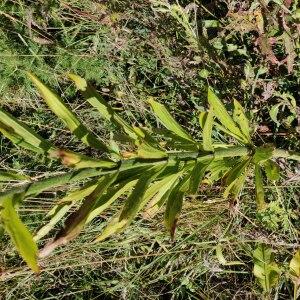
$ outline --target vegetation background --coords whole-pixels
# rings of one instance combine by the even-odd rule
[[[77,1],[73,0],[57,1],[3,0],[0,4],[0,82],[1,106],[38,131],[57,145],[74,149],[81,147],[47,109],[34,88],[26,78],[24,71],[30,70],[63,95],[73,109],[98,136],[109,139],[110,124],[98,118],[97,113],[86,105],[71,83],[66,78],[65,73],[72,71],[91,81],[112,105],[132,124],[153,124],[155,119],[145,102],[148,96],[156,97],[165,104],[179,122],[197,138],[199,134],[198,114],[206,108],[207,84],[212,85],[229,107],[235,97],[241,102],[252,120],[254,137],[257,143],[273,143],[277,146],[295,150],[300,148],[299,78],[300,28],[299,0],[249,1],[153,1],[141,0]],[[252,252],[260,241],[272,247],[283,269],[287,268],[293,254],[299,245],[300,165],[282,160],[278,162],[283,171],[280,182],[267,184],[268,209],[263,213],[256,213],[253,187],[250,183],[241,197],[239,205],[233,206],[220,197],[220,188],[204,187],[194,198],[186,199],[174,244],[170,240],[159,215],[152,219],[141,217],[122,234],[113,237],[99,244],[90,245],[90,236],[101,228],[113,212],[103,214],[97,222],[92,223],[78,239],[43,261],[44,272],[36,277],[25,267],[6,237],[1,235],[0,246],[0,296],[5,299],[261,299],[262,291],[252,272],[253,266]],[[65,170],[52,161],[41,161],[31,153],[15,147],[0,135],[0,169],[21,171],[34,177],[49,171],[59,172]],[[30,228],[35,229],[52,205],[55,196],[62,194],[73,186],[67,186],[27,200],[20,213]],[[293,286],[283,274],[271,295],[275,299],[291,299]],[[244,265],[224,265],[216,253],[216,245],[220,245],[227,261],[243,261]],[[182,7],[181,17],[177,19],[173,4],[178,4]],[[116,203],[116,211],[122,203]]]

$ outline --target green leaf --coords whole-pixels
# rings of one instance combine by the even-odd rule
[[[236,164],[225,176],[226,176],[225,185],[229,185],[242,175],[245,171],[250,162],[250,159],[247,157],[243,157],[241,161],[237,163]]]
[[[280,125],[280,123],[277,118],[279,110],[279,107],[283,104],[279,103],[277,104],[272,106],[270,110],[269,109],[269,114],[273,122],[276,123],[277,127],[281,126]]]
[[[113,123],[124,130],[133,140],[137,140],[140,137],[132,127],[115,112],[112,108],[94,88],[84,79],[77,75],[73,74],[68,74],[68,77],[75,83],[77,88],[81,91],[86,100],[94,107],[99,111],[103,118]]]
[[[269,159],[270,160],[266,160],[268,161],[263,162],[262,166],[263,166],[268,179],[274,181],[276,181],[280,179],[280,169],[277,163]]]
[[[59,96],[39,80],[34,74],[28,73],[28,76],[37,88],[41,94],[45,101],[49,107],[64,123],[77,138],[87,145],[94,148],[103,150],[108,151],[107,146],[98,139],[94,134],[90,132],[63,101]]]
[[[112,219],[103,231],[102,234],[95,239],[95,243],[103,240],[115,233],[120,232],[127,226],[129,225],[132,220],[138,213],[145,197],[145,193],[147,189],[150,184],[161,172],[166,166],[165,164],[163,165],[155,166],[148,170],[141,176],[132,192],[126,201],[124,206],[120,214]]]
[[[209,184],[213,184],[213,182],[217,181],[220,179],[235,165],[236,161],[236,160],[225,158],[223,159],[214,159],[207,168],[208,174],[207,178],[204,180]]]
[[[253,253],[254,266],[253,273],[258,280],[260,284],[265,292],[270,292],[271,288],[277,284],[280,274],[280,270],[274,259],[274,254],[271,248],[263,244],[260,244]]]
[[[274,146],[266,145],[264,146],[263,146],[255,148],[255,153],[253,157],[253,161],[255,164],[263,162],[271,158],[273,154],[274,148]]]
[[[199,114],[199,124],[201,128],[202,129],[203,129],[205,124],[208,113],[207,111],[201,111]]]
[[[239,127],[239,128],[243,134],[247,139],[248,143],[251,143],[250,132],[250,128],[249,121],[246,116],[243,108],[240,103],[236,100],[234,100],[234,104],[233,119]]]
[[[124,194],[135,186],[138,180],[134,179],[135,180],[128,180],[122,183],[115,187],[111,187],[105,194],[98,199],[94,206],[92,211],[90,212],[86,221],[86,223],[88,223],[98,216],[106,209],[111,206],[113,202],[117,200],[120,196]]]
[[[290,270],[289,271],[289,275],[294,284],[294,300],[298,299],[300,292],[300,288],[299,290],[300,284],[300,249],[298,249],[290,262],[289,266]]]
[[[48,214],[48,216],[51,219],[47,223],[38,230],[34,236],[34,240],[37,241],[39,240],[49,233],[54,227],[67,213],[72,207],[75,203],[83,199],[89,195],[94,191],[98,184],[94,182],[87,184],[83,187],[77,190],[71,192],[66,196],[59,200],[58,202],[51,210]]]
[[[227,187],[224,192],[224,198],[227,198],[230,194],[234,198],[238,197],[244,185],[246,179],[248,167],[251,161],[251,158],[245,157],[242,161],[238,163],[225,175],[226,177],[225,183]]]
[[[208,101],[209,103],[212,107],[214,111],[216,117],[221,123],[221,124],[238,137],[241,142],[248,143],[247,139],[243,134],[231,117],[228,113],[224,105],[223,104],[215,94],[213,90],[209,87],[208,90]]]
[[[242,265],[246,265],[243,262],[239,261],[232,261],[228,262],[225,258],[223,254],[221,245],[219,243],[216,247],[216,256],[220,264],[226,266]]]
[[[202,138],[203,136],[203,147],[204,151],[213,151],[212,135],[212,131],[214,118],[214,114],[212,109],[210,109],[208,113],[204,124],[203,133]]]
[[[208,167],[212,160],[213,159],[206,159],[198,158],[193,169],[191,173],[190,181],[189,182],[190,184],[188,192],[190,194],[195,194],[198,192],[199,186],[201,183],[204,177],[206,171]]]
[[[148,205],[143,213],[143,217],[146,218],[152,218],[159,210],[165,202],[169,195],[172,189],[179,179],[182,174],[182,172],[178,172],[178,173],[170,175],[161,180],[156,183],[156,186],[153,185],[155,189],[155,193],[156,193],[152,198]],[[150,190],[148,189],[147,193]]]
[[[157,102],[152,98],[151,97],[148,101],[157,117],[166,128],[182,138],[191,141],[193,141],[193,139],[176,121],[171,115],[165,107],[165,106]]]
[[[14,117],[0,108],[0,131],[3,135],[9,139],[16,145],[35,152],[38,153],[51,153],[56,148],[36,133],[26,125],[20,121],[19,121]]]
[[[290,273],[291,275],[299,278],[300,280],[300,250],[299,248],[296,252],[289,265],[290,269]],[[298,286],[300,283],[299,281]]]
[[[189,179],[191,175],[187,173],[182,179],[173,189],[170,194],[167,202],[166,207],[164,218],[164,222],[167,229],[169,230],[171,237],[172,241],[174,239],[176,227],[180,212],[181,212],[184,196],[189,186]]]
[[[30,177],[25,175],[19,174],[14,172],[6,171],[0,171],[0,182],[13,181],[17,181],[30,180]]]
[[[265,198],[265,194],[263,185],[263,181],[261,168],[259,164],[255,164],[255,184],[256,198],[256,202],[258,211],[264,210],[266,207]]]
[[[141,158],[148,159],[158,159],[162,158],[167,157],[167,153],[166,152],[161,150],[154,147],[148,143],[147,142],[143,142],[138,148],[137,152],[137,156]]]
[[[37,258],[38,249],[35,243],[31,234],[25,225],[23,224],[14,208],[15,202],[19,202],[23,195],[21,194],[16,194],[9,196],[2,202],[1,219],[4,226],[5,231],[9,234],[13,242],[19,253],[30,268],[35,272],[39,272],[39,268]]]
[[[118,172],[114,172],[114,173],[106,175],[100,178],[98,182],[96,187],[91,194],[90,194],[84,199],[82,204],[79,209],[70,215],[67,219],[65,223],[65,227],[58,233],[54,240],[47,244],[40,252],[40,257],[44,257],[48,255],[58,246],[63,245],[72,240],[79,235],[84,226],[89,215],[92,212],[97,201],[106,191],[110,185],[114,182],[118,175]]]

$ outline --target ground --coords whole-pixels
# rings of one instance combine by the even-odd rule
[[[90,81],[112,106],[131,124],[155,126],[156,120],[146,101],[149,95],[164,104],[180,124],[196,138],[200,138],[199,113],[207,108],[207,85],[212,86],[227,107],[231,107],[234,99],[239,100],[251,121],[254,141],[258,144],[272,143],[281,148],[296,150],[300,148],[300,93],[299,82],[300,20],[298,0],[256,1],[177,1],[169,1],[123,0],[95,1],[85,0],[47,1],[3,0],[0,4],[0,82],[1,106],[57,145],[90,154],[86,148],[72,136],[49,110],[26,76],[26,71],[31,71],[60,93],[85,124],[104,140],[108,140],[113,125],[103,119],[86,103],[65,75],[70,72],[76,73]],[[250,180],[235,206],[222,198],[222,185],[202,187],[196,196],[186,198],[177,229],[176,240],[172,242],[163,225],[161,213],[151,219],[140,216],[126,231],[98,244],[90,244],[92,236],[101,229],[112,214],[122,205],[121,201],[86,228],[79,238],[42,261],[43,273],[35,276],[25,266],[5,235],[1,236],[0,247],[1,251],[0,266],[1,273],[0,294],[4,299],[259,299],[266,296],[272,299],[293,299],[293,285],[286,275],[291,258],[299,246],[300,164],[280,160],[281,176],[279,182],[266,182],[268,209],[263,213],[256,212],[254,187]],[[14,145],[0,135],[0,170],[13,170],[35,177],[41,174],[66,171],[54,161],[46,160]],[[262,242],[273,249],[276,261],[281,269],[281,276],[269,295],[263,295],[262,287],[253,275],[253,250]],[[54,199],[74,187],[70,185],[27,199],[20,209],[21,217],[32,230],[36,230],[53,204]],[[218,253],[220,249],[227,262],[240,261],[244,264],[225,265]],[[222,138],[220,133],[216,133],[216,138]]]

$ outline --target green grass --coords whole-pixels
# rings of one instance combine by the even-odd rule
[[[264,29],[266,36],[278,38],[272,49],[279,60],[288,54],[280,37],[285,32],[291,35],[296,54],[293,70],[289,72],[285,62],[280,66],[271,63],[259,45],[258,32],[237,21],[238,6],[242,4],[240,16],[252,16],[248,1],[229,1],[229,9],[224,2],[194,1],[198,6],[195,24],[193,12],[190,18],[192,28],[198,28],[218,52],[217,64],[205,46],[196,50],[187,38],[185,29],[168,12],[164,13],[153,10],[147,1],[112,0],[97,4],[92,1],[47,1],[3,0],[0,5],[0,85],[1,105],[56,144],[62,147],[85,151],[81,144],[74,140],[59,121],[47,110],[23,71],[30,70],[51,86],[62,93],[73,109],[96,134],[108,140],[111,125],[104,121],[83,101],[64,74],[72,71],[90,80],[111,104],[132,124],[154,124],[155,119],[145,102],[149,94],[164,103],[176,118],[195,137],[199,137],[198,112],[205,110],[207,84],[213,86],[230,107],[234,97],[241,102],[251,117],[253,124],[259,129],[255,135],[256,142],[274,143],[279,147],[299,149],[299,112],[290,125],[284,125],[284,121],[291,113],[287,107],[278,113],[279,127],[271,118],[269,112],[273,106],[282,101],[286,92],[299,103],[299,33],[296,28],[298,19],[292,18],[298,1],[293,1],[290,13],[285,14],[286,28],[273,16],[284,11],[273,2],[264,11]],[[150,220],[141,217],[123,233],[98,244],[90,244],[92,235],[103,227],[113,212],[105,213],[94,222],[71,244],[56,251],[54,255],[42,261],[43,273],[35,276],[25,267],[5,236],[1,237],[0,280],[0,298],[7,299],[205,299],[261,299],[261,289],[252,273],[252,252],[258,242],[265,242],[275,250],[277,261],[286,269],[294,252],[299,246],[299,169],[299,164],[279,161],[283,174],[277,187],[270,183],[267,195],[270,206],[263,215],[255,211],[254,188],[248,184],[237,207],[218,197],[220,190],[204,187],[195,198],[186,200],[176,235],[176,242],[171,242],[159,215]],[[43,161],[26,151],[14,147],[0,135],[0,169],[14,170],[35,176],[64,170],[52,161]],[[64,187],[27,199],[20,212],[33,231],[53,204],[54,196],[63,194],[71,187]],[[292,299],[292,283],[282,275],[272,295],[278,299]],[[223,253],[228,261],[241,260],[246,264],[242,266],[222,266],[215,255],[215,245],[222,244]],[[206,27],[210,20],[218,21],[220,25],[216,28]],[[180,1],[182,7],[193,1]],[[114,208],[115,212],[120,207],[119,203]]]

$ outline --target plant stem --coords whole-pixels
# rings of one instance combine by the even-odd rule
[[[119,166],[111,169],[106,169],[92,168],[77,170],[47,178],[42,179],[39,181],[27,183],[22,185],[16,186],[6,191],[0,193],[0,205],[5,197],[11,194],[20,193],[24,192],[26,196],[37,194],[47,189],[90,178],[100,176],[117,171],[117,170],[122,171],[141,168],[149,166],[150,167],[168,161],[186,161],[193,160],[199,157],[207,157],[208,159],[213,158],[219,159],[227,157],[232,157],[247,156],[251,155],[251,149],[241,146],[234,146],[229,148],[221,148],[215,149],[214,153],[204,152],[170,152],[168,157],[157,160],[150,159],[148,160],[136,158],[120,161]],[[298,153],[280,149],[274,149],[273,154],[274,159],[279,157],[289,159],[300,161],[300,153]]]

